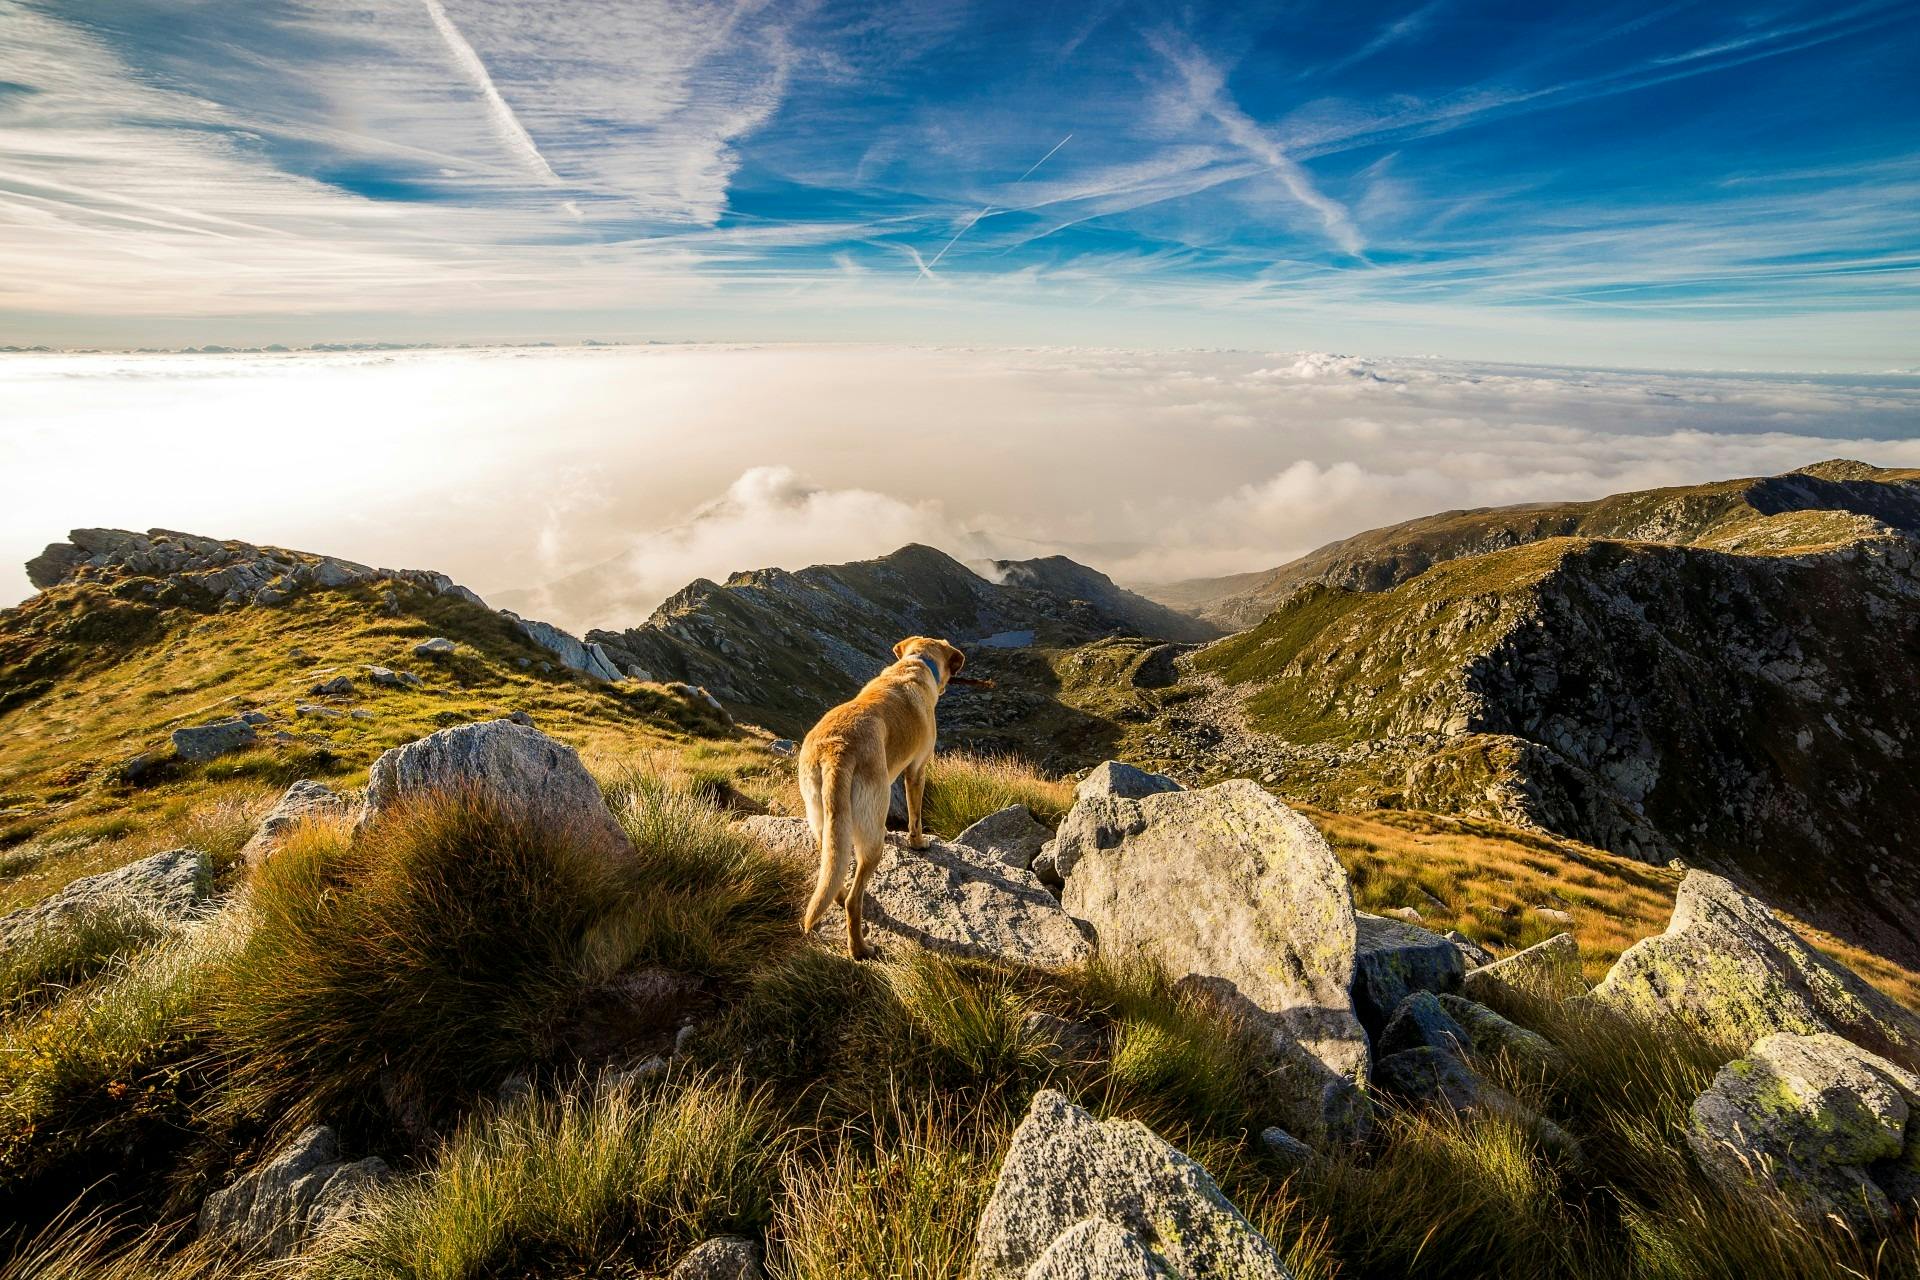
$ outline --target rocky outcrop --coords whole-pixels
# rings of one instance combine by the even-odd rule
[[[1099,1121],[1054,1090],[1037,1093],[1013,1139],[975,1233],[978,1280],[1091,1280],[1125,1276],[1204,1277],[1287,1280],[1290,1274],[1273,1248],[1222,1194],[1206,1170],[1136,1121]]]
[[[310,819],[345,816],[351,807],[348,800],[317,781],[303,780],[292,783],[241,850],[241,859],[249,865],[257,865],[271,856],[297,826]]]
[[[1092,951],[1089,943],[1060,905],[1030,873],[966,846],[936,840],[925,850],[912,850],[890,842],[868,885],[864,908],[867,939],[885,951],[888,940],[946,955],[993,959],[1024,966],[1061,969],[1083,961]],[[818,845],[803,819],[763,817],[750,818],[742,825],[770,847],[812,864],[817,863]],[[821,930],[825,936],[844,937],[844,913],[830,909]]]
[[[1646,1020],[1670,1020],[1709,1041],[1742,1054],[1759,1039],[1779,1031],[1811,1036],[1828,1031],[1911,1069],[1920,1068],[1920,1019],[1805,943],[1762,904],[1720,876],[1691,870],[1681,884],[1667,931],[1629,947],[1594,992],[1595,998],[1630,1016]]]
[[[254,746],[257,741],[256,727],[245,719],[235,718],[198,726],[183,727],[172,732],[171,739],[175,754],[179,759],[199,763]]]
[[[1000,810],[977,821],[960,833],[955,843],[980,851],[1020,870],[1029,870],[1035,856],[1051,836],[1051,832],[1035,820],[1026,806],[1017,804]]]
[[[264,1164],[206,1199],[199,1214],[200,1235],[234,1253],[257,1258],[282,1258],[297,1252],[304,1242],[339,1219],[352,1214],[360,1200],[392,1174],[385,1162],[375,1157],[350,1162],[343,1159],[337,1137],[330,1128],[313,1125]]]
[[[1408,996],[1414,992],[1447,993],[1459,991],[1465,968],[1462,954],[1452,943],[1428,930],[1402,921],[1356,912],[1356,959],[1352,990],[1355,1011],[1371,1033],[1380,1030]]]
[[[340,587],[388,580],[405,583],[437,595],[450,595],[485,608],[480,598],[441,574],[427,571],[379,569],[341,559],[157,529],[141,534],[123,530],[73,529],[67,543],[55,543],[27,564],[29,581],[42,591],[88,575],[106,572],[155,580],[157,592],[169,587],[228,605],[282,603],[296,591],[307,587]]]
[[[212,891],[212,867],[208,854],[189,848],[179,848],[155,854],[117,869],[77,879],[40,902],[0,918],[0,947],[14,947],[45,931],[66,928],[94,918],[113,915],[144,917],[159,926],[189,922],[205,909]]]
[[[1578,944],[1573,935],[1562,932],[1501,960],[1467,971],[1460,989],[1469,998],[1483,1002],[1509,996],[1552,1001],[1571,999],[1585,994],[1588,989],[1581,972]]]
[[[631,844],[607,807],[597,784],[572,747],[509,718],[451,727],[382,754],[370,769],[365,822],[409,796],[427,792],[480,790],[511,807],[574,830],[613,849],[631,852]]]
[[[1102,952],[1116,956],[1152,955],[1174,979],[1202,985],[1271,1030],[1293,1101],[1288,1127],[1311,1140],[1357,1123],[1355,1089],[1366,1079],[1366,1039],[1352,1002],[1357,927],[1346,875],[1312,824],[1255,784],[1240,779],[1202,790],[1154,794],[1139,800],[1095,796],[1079,801],[1063,822],[1054,850],[1065,883],[1061,905],[1094,928]]]
[[[541,648],[547,650],[562,666],[601,681],[612,682],[624,679],[623,674],[615,660],[601,644],[584,642],[563,630],[546,623],[522,618],[512,612],[503,610],[502,615],[511,621],[525,637]]]
[[[1799,1035],[1780,1033],[1762,1038],[1746,1057],[1724,1066],[1692,1107],[1687,1139],[1704,1171],[1737,1195],[1749,1194],[1755,1185],[1770,1187],[1810,1226],[1836,1218],[1868,1238],[1888,1228],[1896,1211],[1920,1210],[1920,1077],[1833,1034]]]

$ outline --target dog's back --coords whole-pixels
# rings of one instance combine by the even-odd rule
[[[908,775],[910,841],[917,847],[924,846],[919,820],[921,789],[936,737],[935,704],[949,676],[965,662],[958,650],[942,641],[913,636],[895,647],[897,661],[878,674],[853,699],[830,710],[806,736],[798,756],[798,775],[809,825],[819,844],[821,863],[816,889],[803,917],[803,928],[811,930],[831,903],[845,899],[849,915],[849,948],[857,958],[865,953],[860,938],[859,897],[883,850],[892,781],[904,772]]]

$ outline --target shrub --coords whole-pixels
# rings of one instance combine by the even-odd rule
[[[769,1218],[778,1156],[774,1119],[763,1100],[735,1079],[673,1080],[652,1088],[605,1081],[577,1086],[550,1098],[530,1097],[467,1121],[424,1174],[376,1197],[368,1211],[320,1242],[311,1270],[319,1276],[356,1280],[455,1280],[483,1276],[571,1276],[633,1266],[659,1271],[692,1245],[713,1234],[758,1229]]]
[[[252,880],[250,933],[212,987],[207,1016],[234,1065],[236,1085],[255,1103],[277,1101],[293,1108],[289,1123],[305,1123],[380,1096],[383,1084],[399,1096],[431,1101],[444,1117],[466,1097],[551,1056],[586,990],[620,967],[605,935],[634,894],[631,874],[603,846],[562,824],[530,816],[479,793],[426,798],[386,812],[354,841],[338,826],[312,823],[300,828]]]
[[[950,840],[977,820],[1014,804],[1024,804],[1037,819],[1048,824],[1057,822],[1072,802],[1072,783],[1046,778],[1016,757],[979,755],[964,751],[936,754],[930,767],[924,795],[923,824],[927,830]]]

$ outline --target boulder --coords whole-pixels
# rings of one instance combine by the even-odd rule
[[[1064,822],[1054,845],[1057,866],[1066,879],[1060,902],[1073,917],[1090,923],[1106,955],[1153,955],[1175,980],[1199,984],[1274,1033],[1269,1041],[1281,1060],[1293,1108],[1284,1119],[1294,1131],[1314,1141],[1362,1122],[1357,1087],[1366,1081],[1367,1041],[1352,1002],[1357,927],[1346,875],[1313,825],[1256,784],[1240,779],[1201,790],[1156,793],[1139,800],[1093,796],[1078,801]]]
[[[759,1246],[752,1241],[741,1237],[723,1236],[709,1239],[694,1248],[677,1263],[669,1275],[668,1280],[765,1280]]]
[[[1483,1058],[1507,1057],[1539,1073],[1564,1065],[1564,1055],[1553,1043],[1537,1033],[1520,1026],[1481,1004],[1458,996],[1442,994],[1438,998],[1439,1005],[1464,1032],[1473,1053]]]
[[[1313,1160],[1314,1152],[1310,1147],[1281,1128],[1270,1126],[1260,1131],[1259,1140],[1264,1151],[1286,1168],[1293,1169],[1302,1168]]]
[[[784,757],[792,757],[797,753],[798,745],[794,740],[787,738],[779,738],[768,743],[768,749],[776,755]]]
[[[1628,948],[1594,992],[1594,998],[1634,1018],[1675,1021],[1712,1042],[1742,1054],[1759,1039],[1779,1031],[1811,1036],[1828,1031],[1912,1070],[1920,1069],[1920,1019],[1840,965],[1817,952],[1772,915],[1764,905],[1719,876],[1697,870],[1688,872],[1680,887],[1668,930]]]
[[[1124,1227],[1104,1218],[1080,1221],[1057,1237],[1025,1273],[1025,1280],[1178,1280],[1143,1241]]]
[[[1494,962],[1496,958],[1492,953],[1475,941],[1457,930],[1449,930],[1444,937],[1461,951],[1467,969],[1479,968]]]
[[[332,719],[345,718],[346,713],[334,708],[312,703],[298,703],[295,707],[296,716]]]
[[[412,650],[414,656],[424,658],[437,658],[453,654],[457,647],[454,641],[444,637],[435,637],[415,645]]]
[[[1075,802],[1092,797],[1139,799],[1155,794],[1180,791],[1184,789],[1177,781],[1163,775],[1152,773],[1118,761],[1109,760],[1096,767],[1075,786]]]
[[[309,693],[314,696],[339,696],[352,695],[355,691],[355,684],[349,676],[338,675],[326,680],[317,682],[309,688]]]
[[[450,727],[382,754],[370,768],[365,822],[396,802],[419,792],[479,789],[511,806],[572,827],[623,852],[632,850],[626,835],[605,804],[598,785],[573,748],[535,729],[504,719]]]
[[[1084,961],[1092,947],[1062,907],[1031,874],[965,846],[936,840],[925,850],[912,850],[890,842],[868,884],[864,907],[867,941],[884,945],[888,938],[946,955],[994,959],[1056,970]],[[819,845],[802,819],[755,817],[742,824],[772,848],[813,862]],[[823,936],[844,937],[845,913],[830,908],[822,930]]]
[[[317,781],[300,780],[290,786],[242,849],[241,858],[250,865],[256,865],[272,855],[296,826],[309,818],[346,815],[350,807],[348,800]]]
[[[257,738],[254,725],[237,717],[232,719],[199,726],[185,727],[172,731],[171,738],[176,756],[189,762],[201,762],[256,745]]]
[[[1759,1040],[1746,1057],[1724,1066],[1692,1106],[1687,1140],[1705,1173],[1737,1195],[1748,1195],[1756,1184],[1772,1187],[1809,1226],[1837,1217],[1867,1239],[1886,1231],[1897,1211],[1920,1209],[1920,1077],[1833,1034],[1773,1034]]]
[[[1452,993],[1459,990],[1465,970],[1464,957],[1453,944],[1429,930],[1398,920],[1356,912],[1357,933],[1355,970],[1352,987],[1354,1009],[1370,1032],[1378,1032],[1412,992]]]
[[[1482,1003],[1508,996],[1554,1001],[1569,999],[1585,994],[1588,988],[1581,974],[1578,944],[1571,934],[1561,933],[1501,960],[1468,971],[1461,985],[1461,994]]]
[[[303,1242],[341,1217],[351,1214],[361,1198],[392,1174],[385,1162],[376,1157],[350,1162],[342,1159],[336,1134],[326,1126],[309,1127],[266,1163],[205,1199],[199,1215],[200,1236],[238,1254],[264,1258],[282,1258],[296,1252]]]
[[[1425,1047],[1456,1054],[1462,1054],[1471,1043],[1469,1033],[1451,1016],[1433,992],[1419,991],[1408,995],[1388,1020],[1383,1031],[1375,1042],[1375,1051],[1380,1058],[1411,1049]]]
[[[39,903],[0,917],[0,946],[12,947],[47,929],[55,929],[113,913],[145,916],[161,924],[186,922],[202,912],[211,896],[212,864],[207,854],[188,848],[178,848],[153,855],[117,869],[77,879]]]
[[[1416,1104],[1443,1105],[1455,1111],[1467,1111],[1483,1105],[1486,1100],[1486,1084],[1458,1054],[1429,1045],[1421,1045],[1385,1055],[1374,1066],[1373,1084],[1376,1088]]]
[[[547,623],[524,619],[503,609],[500,614],[515,625],[528,640],[555,656],[564,667],[604,682],[615,682],[623,678],[618,666],[600,644],[583,644],[578,638]]]
[[[982,818],[961,832],[956,842],[995,857],[1010,866],[1025,870],[1030,868],[1034,857],[1051,836],[1051,831],[1034,819],[1025,805],[1015,804]]]
[[[374,684],[394,688],[419,688],[423,683],[418,677],[410,673],[398,672],[383,666],[373,665],[366,669],[368,679]]]
[[[1052,1089],[1038,1092],[1012,1140],[976,1230],[976,1267],[979,1280],[1028,1280],[1032,1277],[1210,1276],[1288,1280],[1289,1273],[1275,1250],[1222,1194],[1205,1169],[1136,1121],[1099,1121]]]

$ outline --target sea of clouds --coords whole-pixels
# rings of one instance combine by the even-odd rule
[[[1604,495],[1625,489],[1779,472],[1833,456],[1920,467],[1920,378],[1574,370],[1301,353],[668,346],[272,355],[0,355],[0,600],[28,594],[22,561],[72,526],[165,527],[320,551],[387,566],[436,568],[500,601],[573,628],[632,625],[693,578],[874,556],[915,541],[973,560],[1064,552],[1135,584],[1269,568],[1334,538],[1441,509]]]

